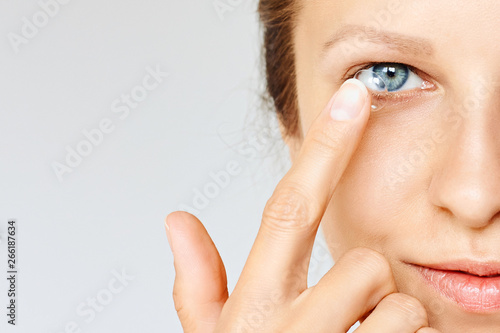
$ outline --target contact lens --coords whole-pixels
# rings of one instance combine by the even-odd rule
[[[354,76],[354,78],[360,81],[365,85],[367,89],[372,95],[372,100],[371,111],[378,111],[382,109],[386,104],[386,100],[382,98],[383,99],[373,99],[373,93],[388,93],[388,87],[387,83],[383,80],[381,76],[371,70],[368,69],[364,70],[359,70]]]

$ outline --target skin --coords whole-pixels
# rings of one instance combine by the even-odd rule
[[[396,1],[358,0],[354,1],[305,1],[299,14],[295,35],[297,86],[301,134],[283,139],[289,144],[293,166],[278,185],[266,206],[258,235],[234,292],[228,297],[224,267],[215,247],[199,220],[187,213],[175,212],[167,217],[167,234],[174,256],[176,271],[174,299],[185,332],[235,332],[247,318],[264,318],[264,322],[253,320],[250,331],[275,332],[345,332],[358,318],[363,322],[358,332],[498,332],[500,313],[476,314],[467,312],[429,288],[408,263],[425,265],[459,259],[500,261],[500,194],[500,139],[497,134],[500,115],[498,111],[500,67],[500,44],[494,42],[500,37],[500,3],[492,0],[476,2],[435,1]],[[366,98],[359,107],[343,107],[350,112],[357,110],[361,113],[355,120],[336,121],[330,117],[330,110],[337,99],[345,93],[342,83],[359,69],[376,62],[401,63],[412,66],[426,83],[426,88],[396,93],[384,103],[365,90]],[[315,287],[307,289],[307,267],[315,234],[320,223],[336,264]],[[353,25],[371,26],[373,30],[357,29],[365,33],[340,38],[325,52],[324,44]],[[374,30],[379,37],[383,32],[396,33],[388,46],[368,41]],[[369,112],[372,102],[385,104],[379,112]],[[400,44],[399,40],[417,39],[418,45]],[[376,21],[379,13],[385,13],[386,21]],[[425,141],[429,149],[420,148]]]
[[[498,64],[500,45],[491,43],[496,33],[500,38],[500,4],[495,1],[483,1],[479,4],[450,1],[418,2],[418,15],[411,15],[415,10],[411,2],[404,2],[386,24],[377,26],[382,30],[429,40],[434,51],[432,56],[396,51],[372,43],[362,42],[363,35],[356,40],[347,39],[323,59],[318,57],[322,44],[342,26],[374,23],[373,14],[390,8],[389,2],[368,0],[355,3],[335,1],[308,1],[301,15],[296,37],[299,110],[317,110],[340,85],[341,74],[353,67],[369,62],[397,62],[413,66],[422,72],[421,77],[436,86],[424,94],[416,95],[405,103],[388,102],[384,109],[372,115],[360,144],[336,189],[323,221],[322,226],[334,259],[353,246],[365,246],[384,254],[389,261],[399,290],[420,299],[428,310],[430,324],[444,332],[497,332],[500,324],[500,313],[484,316],[466,313],[450,302],[437,298],[405,262],[425,264],[444,262],[459,258],[481,261],[491,260],[500,261],[500,138],[497,133],[500,116],[498,111],[500,68]],[[442,133],[440,140],[433,140],[435,148],[423,156],[422,162],[413,164],[408,175],[398,170],[416,152],[416,142],[432,139],[434,133]],[[304,132],[310,127],[315,115],[311,112],[303,112],[301,125]],[[352,52],[342,52],[342,47]]]

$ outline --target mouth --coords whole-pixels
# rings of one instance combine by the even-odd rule
[[[496,263],[482,263],[467,261],[459,261],[450,263],[427,265],[423,265],[409,264],[418,270],[424,281],[441,295],[457,304],[465,311],[475,313],[492,313],[500,310],[500,264]]]

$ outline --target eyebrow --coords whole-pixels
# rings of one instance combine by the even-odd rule
[[[384,45],[390,49],[394,49],[402,53],[407,53],[419,56],[419,55],[432,56],[434,53],[434,49],[431,42],[427,39],[419,37],[412,37],[398,33],[372,29],[367,26],[357,25],[345,25],[330,38],[323,46],[323,54],[338,43],[353,38],[359,38],[363,41]]]

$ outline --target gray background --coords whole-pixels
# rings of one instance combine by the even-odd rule
[[[260,105],[259,94],[263,83],[260,76],[258,19],[255,13],[256,0],[187,1],[73,0],[52,8],[52,16],[43,15],[40,3],[52,3],[56,0],[28,1],[0,1],[0,110],[0,267],[5,275],[7,256],[6,233],[8,219],[16,219],[18,226],[18,297],[17,326],[6,324],[7,280],[0,278],[1,332],[74,332],[102,332],[181,332],[171,297],[174,272],[163,224],[165,216],[172,211],[189,206],[203,222],[218,247],[228,271],[229,291],[233,289],[257,232],[262,210],[275,185],[289,167],[288,152],[280,140],[275,121]],[[53,163],[64,163],[69,149],[75,149],[86,139],[82,131],[96,129],[104,118],[114,126],[78,165],[58,178]],[[139,90],[148,68],[168,72],[168,76],[125,116],[113,111],[113,103],[123,95]],[[197,209],[193,200],[211,181],[210,174],[225,169],[230,160],[241,166],[241,172]],[[324,254],[325,244],[318,243],[310,278],[311,285],[333,264]],[[111,293],[109,284],[123,271],[131,278]],[[89,314],[91,298],[98,299],[99,311]],[[40,24],[38,31],[26,30],[26,20]],[[16,47],[13,43],[13,34],[27,39]],[[218,12],[214,3],[226,5],[226,11]]]

